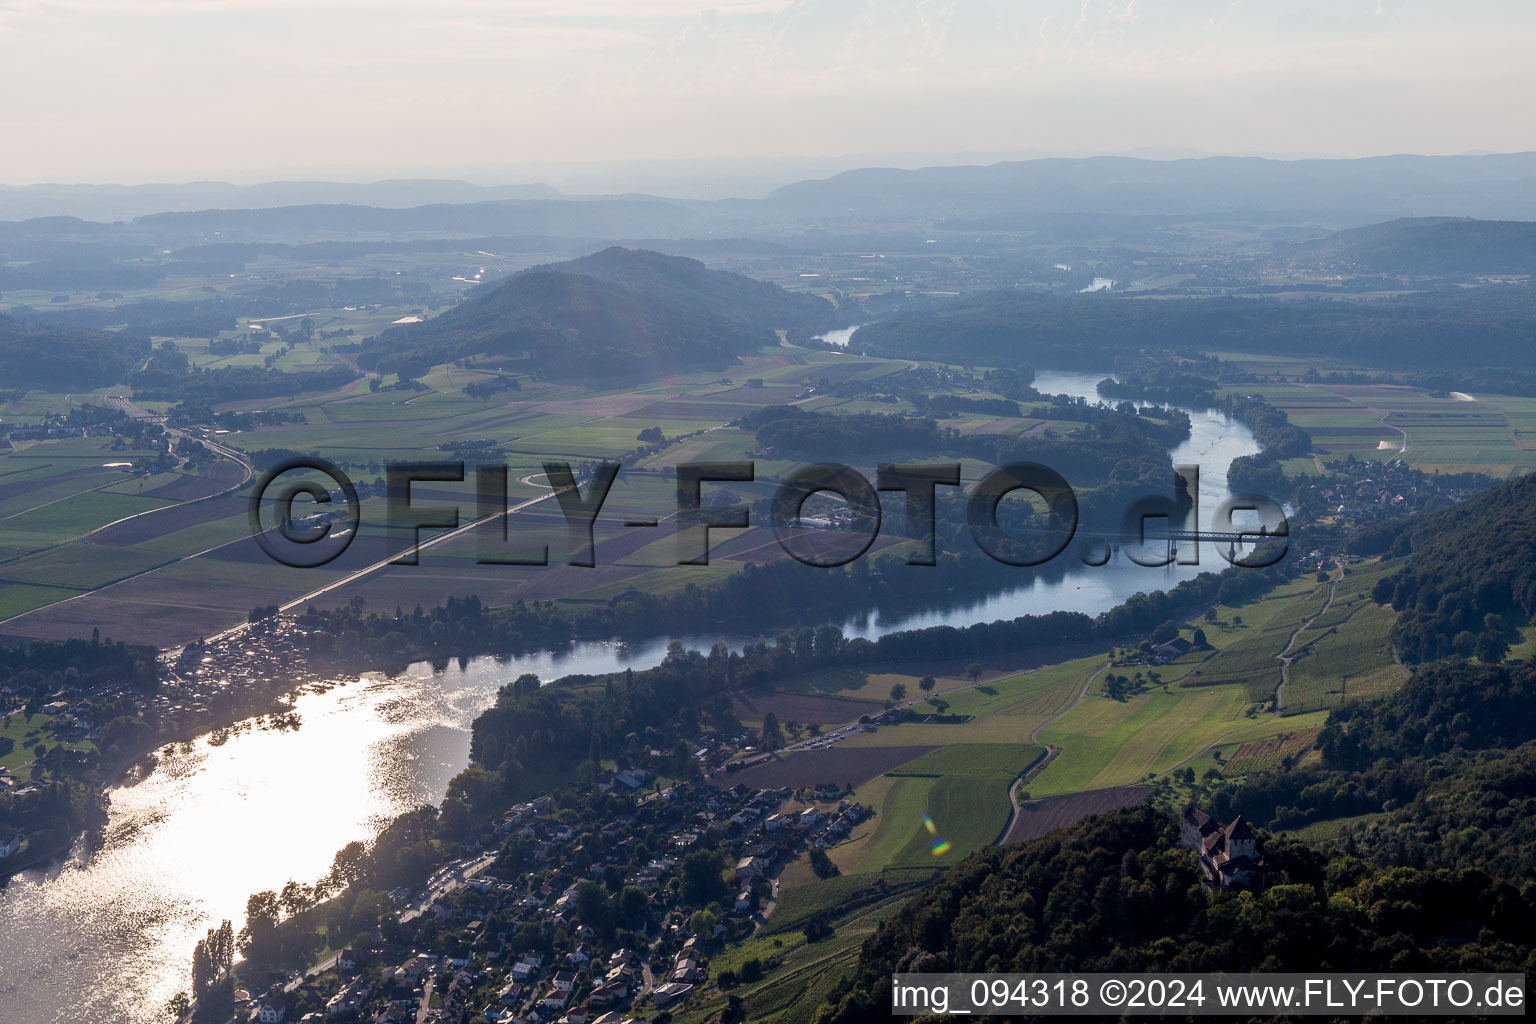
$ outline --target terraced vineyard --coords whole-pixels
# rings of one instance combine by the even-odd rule
[[[1279,770],[1286,759],[1299,760],[1313,745],[1320,730],[1314,728],[1292,733],[1283,733],[1260,740],[1247,742],[1239,745],[1226,763],[1230,773],[1243,774]]]

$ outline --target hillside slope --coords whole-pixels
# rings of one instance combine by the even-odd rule
[[[1329,236],[1282,249],[1290,258],[1335,269],[1363,273],[1427,275],[1466,278],[1494,274],[1529,274],[1536,271],[1536,222],[1478,220],[1465,218],[1407,218],[1340,231]]]
[[[1030,843],[981,850],[931,884],[865,941],[856,966],[815,1018],[817,1024],[847,1024],[900,1019],[891,1014],[891,976],[899,972],[1088,972],[1522,970],[1529,956],[1530,930],[1521,919],[1533,896],[1477,870],[1462,872],[1373,867],[1290,840],[1270,839],[1264,849],[1271,883],[1261,896],[1207,895],[1198,887],[1193,853],[1178,846],[1174,817],[1145,807],[1095,816]]]
[[[1392,545],[1394,553],[1412,552],[1403,568],[1379,581],[1372,596],[1402,613],[1393,633],[1394,644],[1405,661],[1420,662],[1442,657],[1475,653],[1486,660],[1498,660],[1516,637],[1515,630],[1531,621],[1536,612],[1536,476],[1527,475],[1492,489],[1464,503],[1425,518]]]
[[[634,379],[651,373],[727,367],[739,356],[777,343],[774,327],[805,325],[831,313],[831,304],[812,296],[795,296],[778,287],[738,275],[710,270],[695,260],[613,248],[570,263],[535,268],[476,290],[463,304],[429,321],[392,328],[368,343],[358,363],[365,368],[414,376],[439,363],[479,355],[510,357],[525,370],[555,379],[594,378]]]
[[[912,170],[865,168],[783,186],[769,195],[762,204],[785,215],[854,219],[874,217],[895,220],[913,216],[985,221],[1013,213],[1110,213],[1173,214],[1264,211],[1273,214],[1339,217],[1343,224],[1413,215],[1415,211],[1445,211],[1495,218],[1536,217],[1536,153],[1471,156],[1386,156],[1357,159],[1275,159],[1223,156],[1160,160],[1107,156],[1033,159],[980,166],[938,166]]]
[[[835,308],[828,300],[808,293],[791,292],[774,284],[740,274],[710,269],[697,259],[617,246],[561,263],[546,265],[533,270],[578,274],[613,283],[674,306],[710,313],[727,319],[779,329],[823,329],[831,326]]]

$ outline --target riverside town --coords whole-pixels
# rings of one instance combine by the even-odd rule
[[[0,4],[0,763],[0,1024],[859,1024],[1017,1018],[1475,1021],[1520,1014],[1536,960],[1536,124],[1536,5],[1521,2],[1000,0],[245,0]]]

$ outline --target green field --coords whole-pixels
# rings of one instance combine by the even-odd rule
[[[1215,608],[1215,621],[1196,619],[1213,646],[1156,669],[1161,680],[1123,702],[1102,696],[1099,685],[1105,658],[1086,658],[1011,675],[978,687],[946,677],[935,690],[961,720],[951,724],[902,723],[845,740],[856,747],[936,743],[939,747],[860,787],[854,797],[878,812],[828,853],[843,874],[817,881],[797,862],[782,876],[788,881],[768,928],[729,961],[736,965],[751,955],[778,965],[761,984],[741,991],[765,1002],[753,1005],[753,1019],[800,1021],[808,1005],[793,966],[814,955],[833,972],[845,961],[832,944],[802,944],[806,920],[874,899],[904,871],[943,868],[968,851],[994,841],[1010,819],[1009,784],[1044,752],[1027,738],[1031,730],[1058,752],[1028,783],[1030,799],[1135,784],[1188,767],[1198,778],[1211,770],[1231,779],[1269,772],[1308,758],[1327,711],[1311,706],[1309,666],[1327,666],[1346,674],[1350,700],[1364,692],[1360,672],[1371,673],[1379,690],[1396,684],[1399,667],[1371,647],[1390,627],[1393,614],[1369,601],[1369,589],[1385,569],[1363,564],[1322,583],[1310,578],[1296,580],[1242,606]],[[796,680],[794,691],[877,700],[899,681],[915,696],[916,672],[852,673],[827,672]],[[1255,710],[1248,688],[1262,680],[1271,693],[1280,680],[1277,656],[1295,636],[1293,670],[1285,714]],[[952,849],[936,858],[925,814]],[[1341,637],[1358,638],[1359,650],[1343,650]],[[840,928],[834,943],[856,933]],[[1183,785],[1170,777],[1174,798]],[[779,948],[762,939],[780,936]]]
[[[1292,423],[1309,431],[1322,459],[1341,458],[1348,452],[1359,458],[1400,459],[1427,472],[1479,472],[1500,477],[1536,470],[1536,398],[1479,394],[1465,400],[1454,397],[1433,397],[1426,389],[1403,386],[1285,383],[1246,383],[1221,394],[1262,394],[1270,403],[1286,411]],[[1296,459],[1296,471],[1316,472]]]
[[[1028,742],[977,742],[970,724],[959,726],[935,726],[929,728],[953,730],[954,743],[922,756],[860,787],[854,798],[877,811],[875,817],[856,828],[848,841],[828,851],[843,871],[855,874],[884,871],[896,867],[948,866],[972,851],[997,840],[1012,816],[1008,792],[1013,780],[1043,757],[1044,749]],[[920,741],[908,734],[913,725],[882,730],[891,746]],[[933,823],[939,839],[949,841],[949,848],[935,853],[936,840],[925,827],[925,814]]]
[[[1312,822],[1300,828],[1289,830],[1289,834],[1310,843],[1325,843],[1336,839],[1349,829],[1357,825],[1364,825],[1383,817],[1383,812],[1370,813]]]
[[[1008,782],[1031,765],[1038,749],[1032,734],[1057,753],[1027,784],[1031,799],[1137,784],[1190,765],[1202,771],[1243,752],[1243,772],[1275,770],[1285,757],[1306,755],[1295,739],[1320,725],[1329,702],[1315,698],[1318,688],[1345,688],[1349,700],[1398,686],[1405,672],[1380,650],[1393,614],[1369,601],[1368,591],[1383,570],[1366,564],[1321,583],[1309,577],[1293,581],[1239,607],[1217,606],[1211,619],[1197,619],[1211,646],[1163,666],[1106,669],[1105,658],[1086,658],[1015,674],[978,686],[946,678],[936,688],[953,720],[942,723],[908,722],[847,738],[849,747],[936,745],[940,747],[860,787],[855,797],[878,812],[829,854],[846,874],[861,875],[898,867],[947,862],[949,854],[935,860],[923,816],[960,852],[994,841],[1009,817]],[[873,700],[885,696],[893,682],[901,682],[915,698],[916,672],[855,673],[830,671],[800,678],[788,684],[793,690]],[[1145,674],[1144,689],[1120,701],[1103,695],[1102,676],[1105,671]],[[1279,655],[1289,647],[1293,670],[1283,715],[1267,709],[1281,680]]]
[[[13,771],[21,765],[34,760],[33,748],[40,742],[52,747],[55,742],[50,738],[49,729],[53,716],[41,713],[31,715],[30,719],[22,712],[17,712],[5,717],[0,717],[0,736],[13,740],[14,746],[11,752],[0,757],[0,766]]]
[[[893,887],[917,885],[931,877],[933,869],[930,865],[926,870],[892,871],[876,877],[865,875],[839,875],[783,888],[775,911],[763,931],[769,935],[800,928],[813,917],[879,901],[887,897]]]

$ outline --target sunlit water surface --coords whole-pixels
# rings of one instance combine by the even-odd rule
[[[364,679],[297,699],[300,728],[286,731],[249,725],[216,746],[207,737],[158,752],[158,764],[142,781],[112,788],[106,840],[92,854],[80,849],[62,866],[17,876],[0,895],[0,1024],[67,1024],[99,1018],[133,1023],[161,1021],[167,1000],[189,986],[191,949],[207,929],[226,917],[240,927],[248,894],[296,880],[309,885],[325,874],[336,851],[351,840],[371,838],[391,817],[420,804],[439,802],[451,777],[467,763],[470,725],[501,684],[526,671],[545,677],[648,667],[661,661],[667,639],[637,644],[582,643],[565,650],[500,661],[484,657],[436,674],[423,664],[394,679]],[[1038,579],[978,601],[898,615],[862,615],[843,623],[847,635],[873,637],[892,631],[938,624],[959,625],[1061,609],[1094,613],[1111,607],[1138,591],[1165,588],[1200,571],[1225,567],[1207,546],[1202,567],[1143,568],[1120,556],[1101,568],[1077,566],[1057,581]],[[1201,466],[1201,517],[1206,524],[1225,494],[1225,472],[1232,459],[1258,450],[1250,431],[1217,414],[1192,410],[1193,436],[1173,452],[1174,461]],[[1042,372],[1035,385],[1043,391],[1097,398],[1094,387],[1103,374]],[[752,636],[682,636],[688,646],[706,648],[719,638],[737,647]]]

